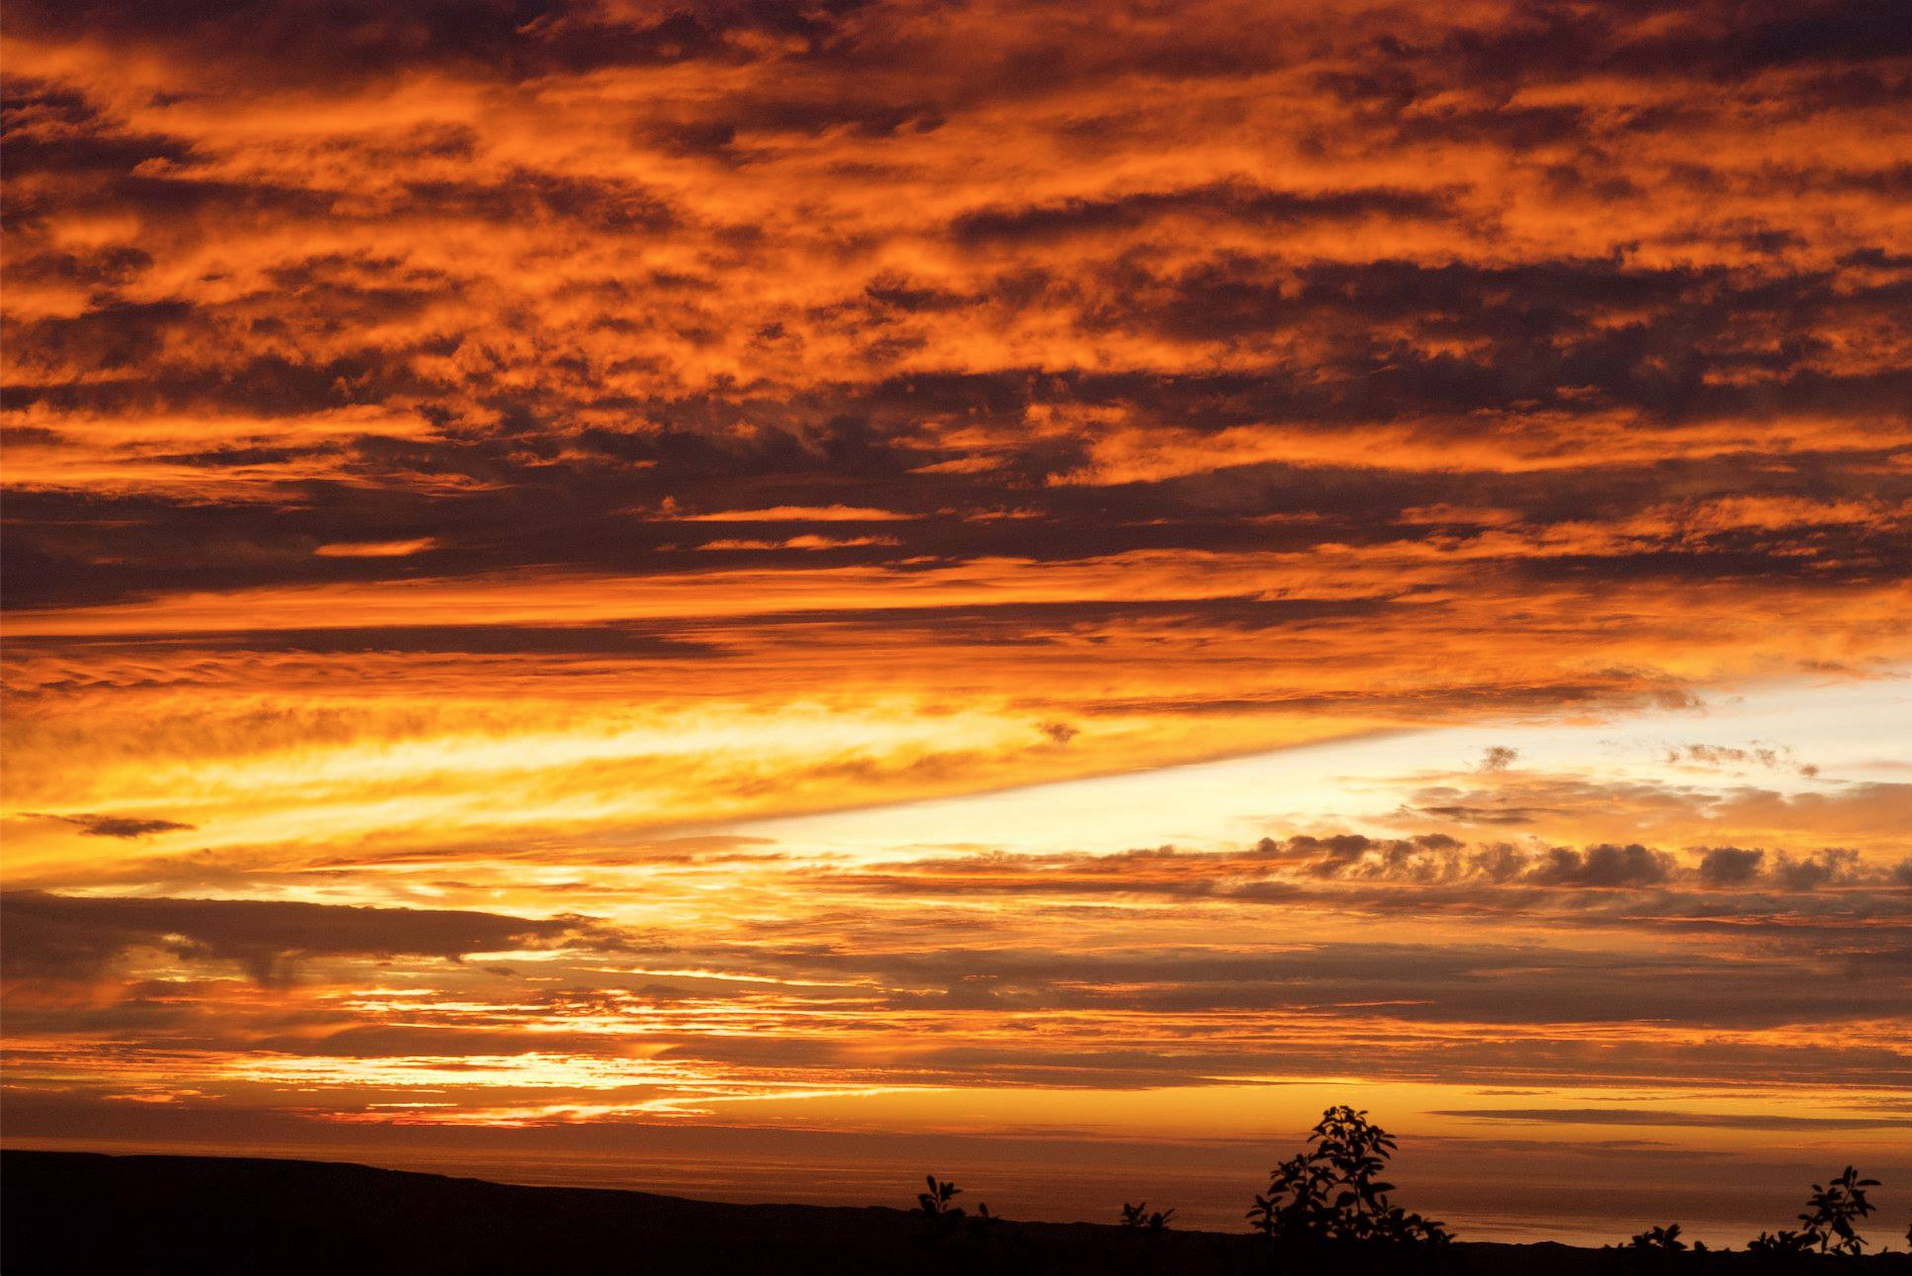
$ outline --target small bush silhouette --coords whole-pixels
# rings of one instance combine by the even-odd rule
[[[1677,1238],[1682,1229],[1680,1224],[1674,1223],[1664,1227],[1656,1226],[1631,1238],[1630,1247],[1637,1250],[1645,1250],[1669,1252],[1686,1250],[1686,1244]]]
[[[918,1210],[916,1216],[923,1224],[916,1241],[964,1270],[1011,1271],[1026,1265],[1020,1254],[1021,1238],[1011,1230],[1006,1231],[986,1203],[978,1203],[972,1216],[953,1201],[963,1191],[952,1182],[939,1180],[932,1174],[926,1176],[927,1191],[917,1193]]]
[[[1748,1251],[1770,1255],[1791,1255],[1808,1253],[1810,1248],[1807,1238],[1801,1233],[1790,1230],[1781,1230],[1774,1233],[1762,1232],[1753,1240],[1748,1243]]]
[[[1858,1255],[1867,1243],[1856,1233],[1855,1222],[1873,1212],[1874,1208],[1866,1198],[1865,1189],[1880,1185],[1878,1180],[1858,1178],[1856,1169],[1849,1165],[1839,1177],[1826,1186],[1814,1185],[1814,1193],[1808,1202],[1810,1213],[1801,1215],[1808,1234],[1814,1237],[1823,1252]]]
[[[1173,1208],[1164,1211],[1148,1212],[1146,1201],[1136,1204],[1123,1204],[1121,1214],[1121,1225],[1126,1228],[1146,1229],[1152,1231],[1163,1231],[1176,1212]]]
[[[1856,1222],[1874,1211],[1875,1207],[1867,1200],[1865,1189],[1880,1185],[1878,1180],[1859,1178],[1855,1167],[1848,1165],[1842,1174],[1825,1185],[1814,1184],[1807,1210],[1798,1216],[1804,1226],[1800,1231],[1782,1230],[1776,1233],[1762,1233],[1747,1246],[1750,1250],[1771,1254],[1796,1254],[1815,1253],[1859,1256],[1866,1243],[1857,1233]],[[1912,1229],[1908,1229],[1908,1240],[1912,1242]]]
[[[1441,1224],[1391,1204],[1387,1196],[1394,1186],[1379,1179],[1396,1146],[1394,1138],[1368,1120],[1366,1112],[1343,1105],[1328,1109],[1310,1135],[1308,1148],[1273,1169],[1267,1193],[1257,1195],[1248,1215],[1253,1227],[1273,1240],[1287,1244],[1362,1242],[1433,1244],[1449,1241],[1450,1235]]]
[[[948,1216],[961,1216],[964,1212],[963,1208],[952,1204],[953,1198],[961,1194],[961,1190],[951,1182],[940,1181],[932,1174],[926,1176],[929,1191],[918,1194],[917,1198],[921,1212],[932,1218],[942,1218]]]

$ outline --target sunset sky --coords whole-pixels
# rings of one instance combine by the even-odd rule
[[[260,1152],[727,1197],[902,1204],[933,1169],[1005,1213],[1104,1220],[1141,1197],[1228,1229],[1325,1105],[1363,1105],[1403,1139],[1402,1193],[1467,1236],[1614,1240],[1670,1217],[1723,1242],[1790,1221],[1811,1181],[1857,1161],[1901,1220],[1912,1194],[1912,9],[1893,0],[952,3],[590,0],[8,0],[4,92],[4,1135],[11,1146]]]

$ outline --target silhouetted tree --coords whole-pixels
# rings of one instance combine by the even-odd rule
[[[1859,1178],[1855,1167],[1849,1165],[1839,1177],[1826,1186],[1814,1185],[1814,1192],[1808,1203],[1810,1213],[1800,1215],[1807,1233],[1814,1238],[1822,1252],[1858,1255],[1867,1243],[1857,1234],[1855,1223],[1873,1212],[1874,1208],[1866,1198],[1865,1189],[1879,1185],[1879,1180]]]
[[[1749,1249],[1771,1255],[1818,1253],[1858,1257],[1866,1243],[1857,1233],[1856,1223],[1874,1211],[1875,1207],[1867,1200],[1865,1189],[1880,1185],[1878,1180],[1859,1178],[1855,1167],[1848,1165],[1842,1174],[1825,1185],[1814,1184],[1807,1210],[1798,1216],[1804,1226],[1799,1231],[1783,1230],[1776,1233],[1763,1232],[1749,1244]]]
[[[1253,1227],[1274,1241],[1290,1246],[1329,1243],[1439,1244],[1451,1239],[1443,1225],[1391,1204],[1388,1195],[1395,1187],[1379,1178],[1397,1145],[1391,1135],[1367,1119],[1367,1113],[1344,1105],[1328,1109],[1310,1135],[1308,1148],[1274,1168],[1266,1194],[1258,1194],[1248,1216]]]

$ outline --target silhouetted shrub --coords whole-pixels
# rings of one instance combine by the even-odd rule
[[[926,1175],[928,1190],[917,1194],[919,1216],[923,1222],[923,1234],[921,1239],[932,1247],[945,1248],[958,1241],[964,1229],[965,1209],[952,1201],[962,1191],[952,1182],[939,1180],[933,1175]]]
[[[1669,1252],[1686,1250],[1685,1243],[1677,1239],[1682,1229],[1680,1224],[1674,1223],[1664,1227],[1656,1226],[1631,1238],[1630,1245],[1632,1249]]]
[[[1859,1256],[1866,1243],[1857,1233],[1856,1222],[1873,1212],[1875,1207],[1866,1199],[1865,1189],[1879,1185],[1879,1180],[1859,1178],[1855,1167],[1848,1165],[1840,1176],[1823,1185],[1815,1184],[1806,1210],[1798,1216],[1804,1226],[1800,1231],[1782,1230],[1776,1233],[1762,1233],[1747,1246],[1750,1250],[1770,1255],[1793,1255],[1813,1253]],[[1912,1241],[1912,1230],[1908,1230],[1908,1239]]]
[[[1000,1233],[999,1222],[986,1203],[978,1203],[974,1216],[967,1214],[964,1208],[954,1204],[954,1198],[963,1192],[952,1182],[940,1180],[933,1175],[926,1175],[927,1190],[917,1194],[918,1216],[926,1224],[919,1240],[947,1257],[956,1258],[967,1267],[988,1261],[1002,1267],[1005,1246],[1013,1248],[1014,1238],[1005,1239]]]
[[[951,1182],[940,1181],[932,1174],[926,1176],[929,1191],[918,1194],[917,1198],[921,1212],[930,1218],[940,1219],[952,1216],[959,1217],[964,1213],[963,1207],[952,1205],[953,1198],[961,1194],[961,1190]]]
[[[1748,1243],[1748,1251],[1771,1256],[1802,1255],[1811,1251],[1806,1237],[1801,1233],[1789,1230],[1781,1230],[1774,1233],[1761,1232],[1758,1237]]]
[[[1121,1214],[1121,1225],[1126,1228],[1146,1229],[1152,1231],[1163,1231],[1176,1212],[1173,1208],[1165,1211],[1148,1212],[1146,1201],[1136,1204],[1123,1204]]]
[[[1391,1204],[1387,1196],[1394,1186],[1379,1179],[1396,1146],[1394,1139],[1367,1119],[1367,1114],[1344,1105],[1328,1109],[1310,1135],[1308,1148],[1273,1169],[1267,1193],[1257,1195],[1248,1215],[1253,1227],[1274,1241],[1289,1245],[1348,1243],[1439,1244],[1451,1239],[1443,1225]]]
[[[1864,1189],[1880,1185],[1878,1180],[1858,1178],[1856,1169],[1849,1165],[1839,1177],[1826,1186],[1814,1185],[1814,1193],[1808,1202],[1810,1213],[1801,1215],[1807,1233],[1815,1239],[1822,1252],[1858,1255],[1867,1243],[1856,1233],[1855,1222],[1873,1212],[1874,1208],[1866,1198]]]

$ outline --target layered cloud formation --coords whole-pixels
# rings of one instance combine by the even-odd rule
[[[1904,1116],[1908,815],[1904,741],[1871,743],[1833,767],[1784,740],[1690,738],[1569,768],[1500,755],[1376,769],[1298,819],[1285,797],[1188,845],[1140,849],[1100,826],[1066,849],[938,827],[889,846],[763,835],[738,823],[970,794],[1408,731],[1595,721],[1698,707],[1756,681],[1895,682],[1912,655],[1911,24],[1892,3],[1034,4],[514,2],[17,3],[7,31],[5,344],[8,1043],[24,1102],[80,1103],[103,1132],[137,1101],[328,1122],[675,1120],[705,1100],[973,1087],[1188,1088],[1340,1074],[1378,1084],[1747,1087],[1813,1101],[1843,1086]]]

